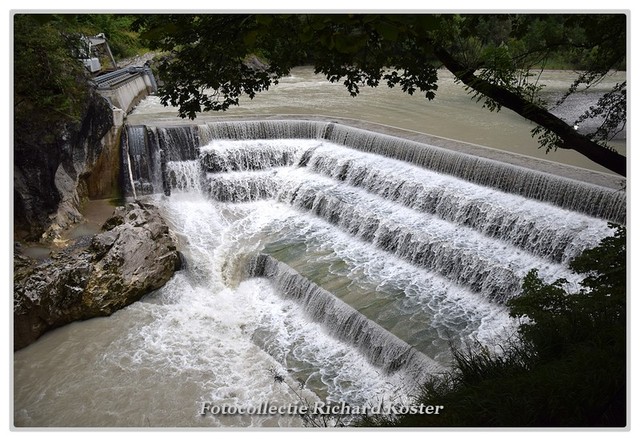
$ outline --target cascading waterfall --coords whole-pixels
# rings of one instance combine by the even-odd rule
[[[252,121],[166,127],[135,126],[125,129],[122,164],[129,164],[138,198],[142,193],[159,205],[180,241],[187,265],[164,288],[108,318],[72,325],[50,335],[46,348],[38,342],[16,354],[17,369],[16,416],[23,425],[88,426],[106,424],[121,426],[149,425],[147,416],[162,418],[149,423],[161,426],[226,426],[301,425],[297,416],[199,416],[199,401],[240,406],[293,403],[300,400],[345,402],[356,405],[408,401],[424,378],[447,369],[451,363],[450,347],[477,342],[495,350],[516,328],[503,302],[519,293],[522,278],[534,267],[548,283],[562,277],[575,288],[581,279],[568,268],[570,260],[611,233],[606,222],[626,220],[625,193],[434,147],[325,122],[299,121]],[[37,353],[56,389],[40,384],[26,374],[30,351]],[[79,409],[78,398],[86,388],[91,403],[112,403],[108,412],[97,415]],[[106,342],[93,354],[85,336],[105,336]],[[82,351],[82,365],[68,351]],[[123,178],[126,195],[133,196],[131,185]],[[273,371],[284,383],[274,382]]]
[[[521,167],[428,145],[340,125],[336,126],[328,140],[352,148],[412,163],[428,169],[454,176],[470,182],[541,201],[551,203],[560,207],[617,222],[624,223],[626,218],[626,197],[624,192],[608,190],[598,186],[576,181]]]
[[[231,139],[323,139],[343,146],[400,160],[484,186],[553,204],[560,207],[623,224],[626,219],[626,196],[624,191],[610,189],[513,165],[399,138],[333,123],[310,121],[248,121],[211,123],[197,126],[203,146],[214,140]]]
[[[148,142],[147,129],[143,126],[128,126],[123,133],[123,145],[127,147],[123,151],[121,165],[123,176],[121,180],[125,194],[130,195],[134,193],[134,187],[137,195],[151,194],[157,191],[162,185],[163,180],[161,169],[161,151]]]
[[[312,121],[245,121],[240,123],[234,122],[225,122],[199,125],[198,128],[199,137],[202,145],[208,145],[211,141],[224,139],[231,140],[285,139],[319,139],[324,138],[332,132],[333,124],[329,123]]]
[[[394,254],[417,266],[430,269],[448,278],[454,283],[465,286],[490,298],[502,301],[517,293],[527,268],[540,267],[540,275],[547,281],[562,277],[575,283],[577,279],[559,265],[548,262],[500,240],[486,237],[470,228],[449,223],[434,216],[424,215],[368,194],[358,189],[348,188],[342,184],[306,173],[295,175],[291,174],[276,198],[289,204],[300,210],[307,210],[348,232],[357,238],[373,243],[376,247]]]
[[[149,138],[158,140],[150,143],[159,146],[154,148],[166,150],[169,161],[196,159],[199,145],[206,146],[213,140],[288,139],[324,140],[354,149],[411,163],[430,170],[459,178],[465,181],[532,199],[553,204],[559,207],[619,223],[626,222],[626,196],[623,191],[610,189],[517,166],[398,138],[332,123],[309,121],[252,121],[248,122],[223,122],[192,126],[169,127],[156,129],[148,126]]]
[[[199,145],[198,130],[192,126],[178,126],[174,127],[159,127],[155,130],[158,142],[158,148],[165,151],[166,161],[184,161],[197,159],[199,155]]]
[[[204,174],[199,160],[189,160],[187,161],[171,161],[166,163],[166,174],[167,184],[173,189],[184,192],[187,191],[201,191],[202,182],[204,179]]]
[[[619,192],[425,145],[327,123],[257,121],[246,123],[219,123],[198,126],[200,139],[211,142],[200,148],[200,161],[203,173],[201,189],[216,201],[233,204],[272,200],[285,204],[300,213],[309,213],[335,226],[355,239],[410,264],[491,301],[502,303],[519,293],[523,278],[530,269],[537,268],[541,277],[549,282],[562,278],[568,281],[570,289],[576,289],[581,278],[568,269],[567,264],[584,249],[594,246],[610,232],[605,219],[626,217],[619,205],[624,199]],[[600,214],[602,220],[576,212]],[[531,186],[522,185],[522,175],[531,182]],[[591,206],[594,197],[602,209]],[[505,193],[507,187],[515,194]]]
[[[268,237],[269,241],[263,251],[280,261],[285,261],[298,273],[311,280],[407,343],[443,365],[450,363],[449,344],[459,345],[473,339],[492,346],[496,338],[500,341],[502,329],[508,321],[505,310],[501,305],[489,301],[465,288],[454,285],[447,279],[431,271],[416,266],[343,232],[321,219],[286,206],[265,201],[257,204],[256,211],[271,210],[273,214],[266,223],[258,227],[260,237]]]
[[[283,263],[267,255],[260,254],[248,263],[248,277],[266,277],[274,281],[274,285],[286,298],[294,299],[314,321],[322,323],[328,333],[360,350],[373,365],[383,368],[385,372],[392,373],[402,369],[407,377],[419,384],[426,380],[428,376],[438,373],[443,368],[415,349],[328,292],[302,276]]]
[[[594,246],[610,232],[606,220],[625,220],[624,195],[616,191],[426,145],[330,123],[299,121],[216,122],[198,126],[200,170],[191,169],[197,161],[185,161],[179,174],[174,170],[181,162],[169,162],[172,189],[202,192],[225,207],[273,201],[306,221],[298,227],[304,231],[337,228],[370,254],[385,260],[398,259],[418,271],[427,271],[422,286],[429,286],[434,296],[446,297],[444,284],[499,305],[519,293],[523,278],[530,269],[537,268],[541,277],[549,282],[562,278],[568,281],[570,289],[576,289],[581,278],[569,270],[567,264],[584,249]],[[325,244],[314,244],[316,238],[266,224],[257,230],[265,237],[248,249],[236,249],[236,253],[259,253],[249,261],[249,277],[269,277],[285,297],[295,297],[304,307],[322,291],[323,307],[306,312],[321,324],[334,319],[328,328],[342,336],[337,316],[348,322],[356,296],[362,294],[364,284],[335,269],[354,263]],[[344,290],[349,314],[330,312],[325,299],[337,299]],[[400,304],[408,298],[410,290],[404,286],[400,303],[390,297],[380,302],[393,306],[397,318],[402,316]],[[393,323],[376,312],[366,311],[374,322],[362,315],[362,320],[394,328]],[[335,290],[327,290],[313,283],[314,277]],[[365,350],[352,341],[348,342],[368,355],[377,349]],[[441,353],[431,353],[432,359],[447,360]],[[410,332],[398,331],[405,340],[411,340]],[[352,275],[359,265],[371,266],[360,261],[351,270]],[[154,131],[167,139],[163,128]],[[425,327],[434,317],[424,316]],[[269,222],[293,222],[290,218]],[[419,341],[410,344],[423,348]],[[190,143],[185,151],[194,151]],[[329,282],[326,273],[335,279]]]
[[[518,292],[523,278],[529,268],[540,268],[540,276],[549,281],[564,277],[575,287],[579,279],[562,265],[557,264],[549,257],[539,256],[525,250],[528,246],[516,247],[512,236],[488,237],[468,226],[452,224],[434,216],[421,214],[361,191],[299,169],[209,175],[207,185],[212,198],[224,202],[245,202],[272,198],[290,205],[303,212],[308,211],[333,224],[360,240],[372,243],[378,248],[400,257],[417,266],[432,270],[487,297],[503,302]],[[563,248],[565,254],[593,245],[608,232],[607,223],[596,221],[600,229],[593,227],[582,236],[579,228],[585,220],[578,217],[573,240],[568,242],[565,236],[560,236],[553,245],[553,249]],[[541,227],[534,225],[531,230],[535,231]]]
[[[129,178],[126,174],[130,167],[137,195],[145,195],[163,192],[169,194],[172,183],[168,181],[176,178],[167,176],[167,163],[193,160],[197,160],[199,156],[198,130],[192,126],[163,127],[133,126],[128,126],[123,133],[123,145],[128,147],[122,151],[122,178],[124,194],[128,196],[133,196],[133,190],[129,183]]]
[[[242,172],[228,173],[223,175],[207,174],[205,182],[205,187],[213,199],[222,202],[244,202],[267,199],[275,197],[277,190],[282,184],[275,171],[264,171],[262,172]]]
[[[256,142],[220,141],[215,144],[215,148],[202,147],[200,160],[204,169],[209,172],[220,172],[262,170],[267,168],[289,166],[299,162],[301,154],[314,147],[320,145],[319,141],[299,140],[281,140],[277,142],[261,141]]]
[[[382,162],[373,155],[357,155],[342,147],[332,146],[313,150],[312,160],[304,164],[315,172],[346,183],[418,211],[433,214],[446,221],[454,224],[467,226],[487,236],[497,237],[525,250],[555,261],[566,263],[586,247],[595,245],[599,237],[606,233],[607,227],[603,221],[594,223],[592,218],[548,205],[542,211],[540,203],[521,197],[507,197],[490,187],[481,187],[446,175],[433,173],[426,175],[419,169],[394,160]],[[575,248],[574,241],[581,245]]]

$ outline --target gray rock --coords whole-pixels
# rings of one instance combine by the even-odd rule
[[[86,190],[81,183],[100,157],[105,147],[103,139],[113,126],[113,114],[108,102],[92,90],[86,103],[82,120],[62,128],[44,127],[35,121],[31,130],[24,129],[16,134],[14,145],[14,234],[17,239],[40,240],[45,234],[45,239],[55,238],[56,233],[83,218],[78,210],[82,198],[86,196]]]
[[[100,316],[106,316],[138,300],[146,294],[163,286],[180,267],[181,257],[176,248],[176,243],[156,206],[135,202],[116,210],[116,214],[104,224],[109,229],[95,236],[86,247],[73,247],[54,254],[44,262],[37,262],[19,254],[14,256],[14,351],[27,346],[47,331],[74,321]]]

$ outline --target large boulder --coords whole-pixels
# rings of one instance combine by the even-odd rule
[[[74,321],[100,316],[106,316],[138,300],[146,294],[163,286],[180,267],[180,255],[176,247],[176,242],[156,206],[135,202],[117,208],[113,216],[103,226],[103,232],[65,250],[52,254],[50,259],[39,263],[24,256],[16,255],[14,261],[14,349],[18,350],[30,344],[47,331]]]

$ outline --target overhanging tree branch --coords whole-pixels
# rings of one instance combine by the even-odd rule
[[[626,100],[624,90],[598,102],[597,107],[587,113],[589,118],[611,115],[594,135],[583,135],[538,102],[536,95],[542,85],[526,81],[529,70],[551,57],[556,57],[583,71],[563,99],[572,94],[580,83],[589,86],[597,83],[608,71],[626,68],[626,23],[624,14],[557,14],[500,16],[423,14],[413,15],[259,15],[251,17],[234,15],[172,16],[149,16],[140,21],[153,47],[174,51],[172,57],[159,67],[164,83],[162,103],[179,106],[181,116],[195,117],[199,111],[222,110],[238,104],[240,95],[252,96],[274,84],[294,66],[305,63],[314,65],[316,73],[322,73],[332,82],[341,81],[353,96],[358,95],[362,86],[377,87],[383,79],[390,88],[398,84],[408,95],[420,90],[428,100],[434,99],[437,88],[437,65],[443,64],[460,81],[484,98],[490,111],[503,105],[539,126],[533,131],[542,146],[574,150],[611,171],[626,176],[626,157],[599,143],[624,125]],[[259,53],[267,62],[262,70],[244,67],[246,56]],[[215,90],[214,94],[201,90],[197,86]]]
[[[593,141],[587,137],[578,133],[574,128],[544,108],[523,98],[517,94],[504,87],[494,84],[475,75],[474,71],[456,60],[447,50],[438,45],[433,45],[433,52],[446,68],[450,71],[464,84],[501,105],[553,132],[562,141],[556,147],[575,150],[591,160],[620,175],[626,176],[626,157]]]

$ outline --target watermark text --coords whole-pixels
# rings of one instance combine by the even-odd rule
[[[332,403],[318,402],[310,404],[291,403],[287,404],[274,404],[267,402],[260,403],[256,405],[241,405],[219,404],[207,401],[203,401],[199,403],[199,415],[203,416],[210,415],[298,415],[329,416],[361,415],[439,415],[444,409],[443,405],[411,404],[383,404],[368,406],[360,406],[350,405],[344,402]]]

